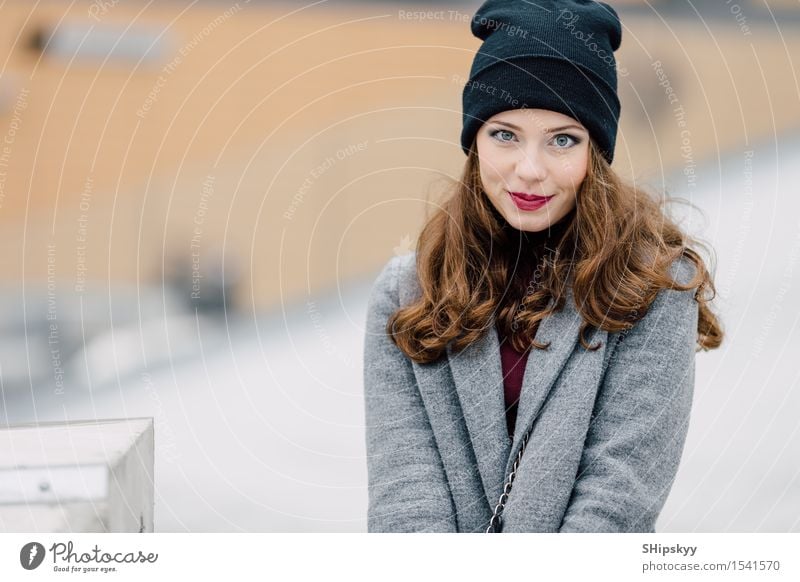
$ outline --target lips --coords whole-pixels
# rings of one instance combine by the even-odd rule
[[[520,192],[513,192],[509,191],[510,194],[516,197],[520,198],[524,200],[533,202],[534,201],[543,201],[548,199],[553,196],[545,196]]]
[[[517,192],[509,192],[508,192],[512,200],[520,210],[528,210],[526,211],[536,210],[547,204],[553,197],[553,196],[546,197],[532,194]]]

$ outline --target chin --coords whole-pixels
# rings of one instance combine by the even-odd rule
[[[510,216],[506,216],[506,220],[510,226],[520,231],[533,232],[538,232],[546,229],[550,226],[550,221],[547,216],[535,217],[531,217],[519,216],[515,214],[511,214]]]

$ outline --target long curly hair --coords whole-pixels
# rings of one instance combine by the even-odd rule
[[[506,337],[517,351],[548,348],[534,339],[540,321],[564,307],[567,287],[571,286],[577,308],[583,319],[579,341],[585,349],[596,350],[600,345],[589,346],[584,336],[588,326],[613,332],[628,330],[644,316],[660,289],[696,290],[694,296],[699,305],[697,351],[718,348],[723,338],[722,326],[707,304],[716,296],[715,286],[700,254],[689,246],[706,246],[684,234],[662,208],[667,199],[659,201],[644,190],[620,179],[589,139],[589,162],[586,176],[577,193],[576,208],[550,229],[549,238],[516,230],[498,213],[482,188],[477,152],[474,142],[459,181],[453,183],[447,196],[426,222],[417,242],[416,271],[422,293],[416,301],[397,310],[387,321],[386,330],[396,344],[409,358],[421,364],[439,360],[450,341],[456,354],[490,329],[493,318],[501,337]],[[696,266],[694,279],[682,286],[668,275],[671,263],[682,255]]]

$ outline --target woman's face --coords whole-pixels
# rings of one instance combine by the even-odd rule
[[[541,109],[514,109],[498,113],[488,120],[477,133],[476,140],[482,186],[494,206],[512,227],[522,231],[539,232],[556,223],[575,208],[577,192],[586,175],[589,157],[589,133],[581,124],[572,118],[557,112]]]

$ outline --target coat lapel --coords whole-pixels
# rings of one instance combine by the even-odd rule
[[[479,339],[456,355],[447,344],[447,356],[475,454],[485,492],[492,508],[499,497],[504,481],[519,450],[525,433],[535,420],[549,392],[576,344],[582,320],[573,303],[572,291],[569,287],[563,309],[542,320],[536,335],[536,341],[551,344],[547,350],[531,349],[524,374],[513,443],[509,443],[507,428],[499,340],[493,316],[490,322],[492,327]]]
[[[522,445],[522,439],[539,414],[547,397],[578,341],[582,319],[575,306],[571,287],[568,288],[564,308],[542,320],[536,335],[536,340],[541,343],[550,344],[547,350],[532,349],[529,355],[524,373],[513,442],[505,468],[506,475],[510,472],[512,464]]]
[[[456,354],[451,350],[451,344],[447,344],[447,355],[456,389],[473,448],[484,489],[489,503],[493,508],[503,482],[503,471],[510,449],[505,412],[502,369],[497,332],[492,318],[491,327],[482,337]]]

